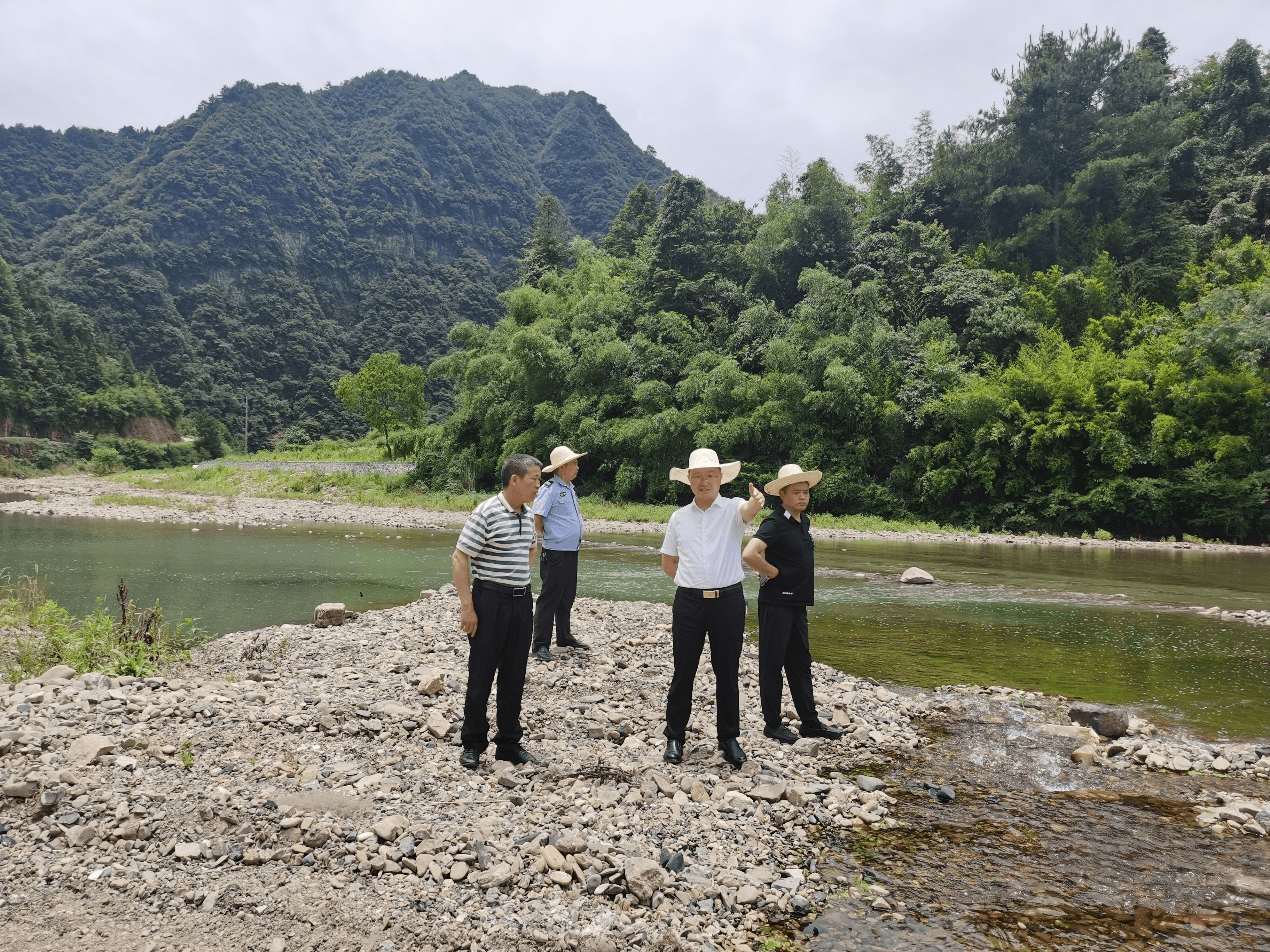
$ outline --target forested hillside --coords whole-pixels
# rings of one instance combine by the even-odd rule
[[[152,372],[138,373],[125,349],[96,329],[91,318],[74,306],[52,299],[39,281],[28,274],[16,278],[7,264],[0,258],[0,436],[23,435],[24,428],[41,435],[52,433],[64,439],[81,430],[123,433],[134,418],[149,415],[172,423],[183,415],[183,407],[173,392],[157,382]]]
[[[1002,80],[1005,103],[937,135],[923,116],[904,146],[875,136],[854,187],[824,159],[774,184],[762,213],[712,199],[702,183],[674,175],[658,193],[637,187],[601,242],[574,242],[575,265],[550,267],[503,297],[507,315],[495,328],[463,322],[449,334],[456,350],[431,366],[456,388],[457,411],[431,431],[418,478],[438,487],[473,472],[492,479],[498,459],[512,450],[542,454],[561,441],[588,452],[581,475],[589,490],[631,500],[673,500],[682,495],[666,474],[700,444],[747,463],[741,476],[761,483],[786,461],[827,471],[814,499],[819,509],[921,517],[984,528],[1264,539],[1270,536],[1270,251],[1270,92],[1262,54],[1242,39],[1190,72],[1176,68],[1165,36],[1150,29],[1135,47],[1106,32],[1043,33]]]
[[[261,428],[307,427],[314,435],[347,432],[354,423],[334,398],[331,382],[375,351],[397,350],[407,362],[426,364],[447,350],[446,333],[462,319],[492,324],[501,313],[496,295],[511,285],[541,197],[557,197],[576,233],[598,237],[606,232],[627,194],[639,182],[658,187],[670,171],[649,152],[637,148],[596,99],[582,92],[542,94],[524,87],[493,88],[466,73],[435,82],[402,72],[379,72],[309,93],[292,86],[238,84],[205,101],[193,115],[151,132],[0,128],[0,257],[43,278],[54,295],[76,305],[125,345],[138,366],[177,390],[188,407],[231,419],[248,393]],[[32,420],[49,408],[21,406],[17,416]]]

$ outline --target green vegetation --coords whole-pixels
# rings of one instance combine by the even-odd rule
[[[416,480],[423,487],[489,485],[501,457],[566,443],[588,449],[580,478],[591,493],[627,502],[676,503],[688,494],[665,475],[700,444],[746,462],[741,477],[760,484],[787,461],[827,472],[815,495],[819,510],[1003,530],[1260,540],[1270,537],[1270,253],[1264,243],[1270,198],[1270,91],[1255,50],[1242,40],[1192,73],[1173,70],[1164,36],[1152,30],[1132,49],[1111,34],[1085,30],[1068,36],[1044,32],[1005,77],[1005,104],[936,136],[924,117],[902,149],[884,137],[870,138],[871,161],[856,169],[863,190],[847,184],[823,158],[773,186],[762,214],[712,198],[702,183],[673,175],[657,196],[636,189],[601,245],[575,239],[570,257],[502,296],[506,315],[494,328],[467,321],[450,331],[454,351],[430,365],[429,377],[451,385],[454,413],[422,434]]]
[[[425,395],[426,374],[421,367],[402,364],[399,353],[373,353],[357,373],[344,375],[334,385],[336,394],[349,412],[360,417],[374,429],[381,433],[390,459],[395,455],[395,447],[390,438],[391,431],[398,428],[419,426],[428,407]]]
[[[65,435],[81,430],[120,431],[137,416],[153,416],[169,422],[180,417],[184,409],[172,390],[159,384],[153,371],[137,372],[127,351],[94,327],[93,321],[82,309],[51,296],[42,279],[30,273],[14,270],[0,257],[0,420],[8,420],[17,433],[26,428],[42,436],[59,431]]]
[[[666,474],[700,444],[746,462],[741,478],[761,484],[785,461],[825,470],[814,504],[821,514],[914,526],[978,526],[993,531],[1264,541],[1270,535],[1270,83],[1260,51],[1242,39],[1189,71],[1175,66],[1164,34],[1148,29],[1134,47],[1107,30],[1041,32],[1001,80],[1001,104],[940,133],[923,114],[905,144],[874,135],[851,184],[823,158],[773,184],[761,211],[722,199],[637,149],[592,97],[485,87],[466,73],[437,82],[384,71],[307,95],[294,87],[235,85],[163,130],[118,134],[0,129],[0,161],[14,169],[0,200],[0,250],[23,265],[14,287],[47,285],[120,335],[135,359],[201,413],[194,453],[212,457],[235,442],[248,395],[253,429],[284,454],[355,429],[354,408],[377,430],[386,456],[417,461],[408,481],[309,474],[170,473],[171,485],[409,505],[460,506],[493,488],[500,459],[565,443],[587,449],[580,480],[590,505],[675,506],[689,495]],[[400,366],[427,367],[427,398],[374,421],[383,402],[337,404],[332,383],[379,370],[390,344]],[[117,387],[154,386],[124,374]]]
[[[424,366],[447,350],[446,332],[462,318],[492,324],[498,317],[497,293],[511,285],[542,199],[552,195],[581,234],[599,237],[608,229],[628,192],[639,183],[660,186],[670,169],[634,144],[603,106],[585,92],[541,94],[527,87],[495,88],[466,72],[440,80],[381,70],[306,94],[299,86],[239,82],[204,101],[192,114],[158,129],[113,133],[72,128],[62,133],[22,126],[0,128],[0,257],[44,276],[60,299],[76,305],[125,344],[137,364],[177,391],[190,411],[207,411],[241,438],[246,396],[253,447],[292,428],[310,435],[352,436],[359,426],[336,400],[330,384],[389,346],[408,363]]]
[[[187,648],[203,635],[187,617],[173,629],[164,617],[157,601],[153,608],[138,611],[121,581],[119,590],[120,618],[117,622],[100,606],[83,619],[76,619],[47,595],[44,586],[36,579],[24,576],[13,579],[6,571],[0,578],[0,678],[12,682],[39,675],[56,664],[69,665],[79,673],[94,671],[115,675],[124,674],[143,677],[188,658]]]

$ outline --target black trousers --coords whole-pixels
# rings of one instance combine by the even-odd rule
[[[577,590],[578,552],[574,551],[543,549],[540,558],[540,574],[543,587],[537,601],[534,622],[533,648],[547,647],[551,643],[553,623],[555,627],[557,643],[562,645],[572,641],[570,617]]]
[[[500,750],[516,747],[523,735],[520,718],[532,624],[532,600],[529,594],[516,597],[484,587],[478,578],[472,585],[473,604],[478,618],[477,632],[469,640],[468,676],[464,707],[464,720],[461,734],[463,746],[484,750],[488,743],[489,726],[487,708],[495,677],[498,681],[496,712],[497,726],[495,745]]]
[[[759,675],[760,699],[765,725],[772,729],[782,724],[781,705],[783,688],[782,669],[788,680],[791,697],[803,725],[810,727],[819,723],[814,701],[811,671],[812,660],[809,648],[809,630],[806,606],[788,606],[760,601],[758,606],[759,626]]]
[[[743,592],[738,589],[715,599],[704,599],[680,589],[676,591],[672,612],[672,637],[674,669],[667,699],[665,737],[683,742],[691,715],[693,688],[700,657],[707,637],[710,643],[711,662],[716,680],[716,730],[719,741],[737,738],[740,732],[738,671],[743,642],[746,606]]]

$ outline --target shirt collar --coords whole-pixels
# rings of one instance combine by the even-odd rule
[[[497,495],[499,501],[504,506],[506,510],[513,513],[518,513],[510,504],[501,490]],[[519,514],[523,514],[526,510],[523,505],[519,511]]]

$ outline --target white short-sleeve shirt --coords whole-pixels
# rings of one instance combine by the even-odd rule
[[[693,502],[677,510],[670,519],[660,552],[679,559],[674,581],[677,586],[702,589],[722,588],[741,582],[745,576],[741,555],[745,524],[739,511],[746,501],[742,498],[718,496],[707,510],[703,511]]]

